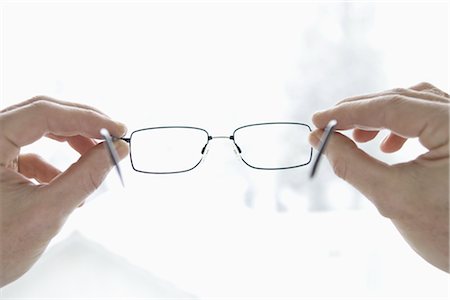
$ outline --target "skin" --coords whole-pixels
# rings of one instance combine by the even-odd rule
[[[57,234],[71,212],[83,204],[85,199],[100,185],[113,165],[103,144],[98,144],[92,139],[100,139],[99,129],[106,128],[115,136],[124,136],[127,130],[123,124],[114,121],[96,109],[78,104],[60,101],[44,96],[40,96],[5,109],[0,112],[0,222],[0,287],[10,283],[25,273],[38,259],[44,251],[52,238]],[[36,141],[45,136],[63,142],[65,141],[82,156],[63,173],[35,154],[20,154],[20,148]],[[124,158],[128,152],[128,144],[119,140],[115,144],[119,157]],[[40,184],[34,183],[29,179],[36,179]]]
[[[333,119],[337,120],[337,130],[353,130],[353,140],[337,132],[332,135],[325,153],[336,174],[356,188],[374,204],[382,215],[390,219],[404,238],[415,251],[428,262],[440,269],[449,272],[449,117],[450,99],[449,95],[428,83],[421,83],[408,89],[396,89],[374,94],[353,97],[342,101],[332,108],[314,114],[313,122],[318,129],[311,133],[310,142],[314,148],[318,146],[320,138],[327,123]],[[361,143],[373,140],[381,128],[392,131],[380,146],[382,151],[389,153],[399,151],[407,139],[417,137],[422,145],[427,148],[427,152],[408,162],[392,165],[381,162],[359,149],[355,141]]]

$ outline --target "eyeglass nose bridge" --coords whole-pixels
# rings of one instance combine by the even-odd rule
[[[210,140],[215,139],[228,139],[232,141],[235,146],[237,150],[239,155],[243,152],[242,151],[240,147],[239,147],[235,141],[233,134],[232,136],[208,136],[208,141],[203,148],[201,152],[202,156],[203,155],[207,147]]]

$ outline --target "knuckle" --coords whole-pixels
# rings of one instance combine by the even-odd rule
[[[51,102],[48,101],[43,99],[39,99],[35,101],[34,101],[31,103],[30,104],[31,107],[37,110],[42,112],[43,111],[50,109],[52,107]]]
[[[379,110],[379,113],[386,114],[395,114],[404,105],[406,100],[408,99],[404,96],[399,94],[393,94],[395,95],[386,96],[379,100],[379,103],[373,103],[374,109],[376,108],[377,109],[373,111]]]
[[[449,95],[445,92],[435,87],[428,89],[424,92],[427,92],[441,97],[448,98],[449,98]]]
[[[419,83],[417,86],[422,89],[431,89],[435,88],[435,86],[428,82],[424,82],[426,81]]]
[[[373,102],[375,110],[380,115],[379,117],[383,125],[384,124],[391,124],[394,119],[398,117],[398,112],[404,105],[408,98],[398,94],[392,96],[384,97],[383,99],[379,100],[381,104],[382,109],[376,108],[377,104]]]
[[[43,100],[47,100],[51,98],[45,95],[38,95],[33,97],[28,100],[26,100],[30,103],[32,103]]]
[[[401,104],[405,101],[405,97],[401,95],[395,95],[393,96],[389,99],[390,105],[397,105]]]
[[[399,94],[403,95],[403,94],[407,93],[408,90],[404,88],[395,88],[391,90],[392,93]]]

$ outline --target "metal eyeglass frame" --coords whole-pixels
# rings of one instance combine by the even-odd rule
[[[307,128],[310,133],[311,131],[310,126],[304,123],[288,122],[266,122],[264,123],[258,123],[241,126],[234,130],[231,136],[214,136],[210,135],[208,131],[202,128],[189,126],[165,126],[145,128],[139,129],[132,132],[129,138],[120,138],[130,144],[130,159],[133,170],[141,173],[150,174],[173,174],[182,173],[190,171],[194,169],[202,162],[203,158],[196,164],[191,168],[183,170],[178,171],[164,172],[158,172],[144,171],[136,168],[133,162],[132,149],[132,140],[134,134],[142,131],[158,129],[170,129],[174,128],[187,129],[191,129],[203,131],[206,135],[206,142],[204,146],[201,151],[201,154],[204,155],[205,151],[208,146],[210,141],[214,139],[228,139],[232,141],[236,147],[239,153],[241,160],[248,166],[254,169],[263,170],[277,170],[290,169],[299,167],[307,165],[311,162],[312,158],[313,149],[311,148],[310,154],[307,162],[302,164],[293,166],[277,168],[267,168],[257,167],[250,164],[240,155],[242,152],[235,140],[235,135],[238,130],[250,127],[258,126],[263,125],[298,125]]]
[[[241,159],[246,165],[254,169],[261,170],[283,170],[296,168],[308,165],[312,160],[313,152],[313,148],[311,147],[309,158],[307,162],[302,164],[288,167],[274,168],[264,168],[252,166],[240,155],[242,152],[240,148],[235,141],[234,137],[237,131],[244,128],[263,125],[297,125],[306,127],[311,133],[311,128],[308,124],[295,122],[267,122],[263,123],[257,123],[241,126],[234,130],[232,136],[211,136],[208,131],[202,128],[189,126],[165,126],[144,128],[133,131],[129,138],[119,138],[111,137],[109,133],[106,129],[102,129],[100,132],[104,139],[111,159],[113,161],[123,186],[123,177],[118,162],[119,162],[117,154],[112,143],[115,140],[120,139],[130,144],[130,159],[133,170],[141,173],[150,174],[174,174],[187,172],[192,170],[198,166],[202,162],[204,153],[211,140],[216,139],[228,139],[232,140],[238,151]],[[131,148],[132,146],[132,138],[135,133],[146,130],[161,129],[167,129],[169,128],[173,128],[196,129],[205,132],[207,138],[206,143],[201,152],[202,157],[198,163],[191,168],[185,170],[170,172],[152,172],[140,170],[135,167],[133,161]],[[331,135],[334,131],[337,124],[336,120],[331,120],[325,129],[320,142],[318,154],[314,162],[310,175],[311,179],[314,176],[320,160],[321,155],[324,151]]]

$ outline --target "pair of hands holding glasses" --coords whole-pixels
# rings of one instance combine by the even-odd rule
[[[285,122],[247,125],[235,130],[232,136],[212,137],[203,129],[187,127],[154,128],[136,131],[128,138],[123,138],[127,128],[94,108],[85,105],[60,101],[46,97],[37,97],[2,110],[0,116],[0,144],[1,234],[0,287],[10,283],[25,273],[37,260],[69,216],[101,183],[114,164],[111,157],[116,163],[127,155],[131,146],[130,156],[134,170],[149,173],[173,173],[187,171],[198,165],[207,150],[208,142],[215,138],[227,138],[233,142],[243,161],[252,168],[273,170],[297,167],[308,164],[312,158],[310,146],[305,146],[309,134],[309,144],[325,153],[336,174],[354,186],[372,202],[383,216],[390,218],[410,246],[428,262],[445,271],[449,272],[449,234],[448,230],[449,188],[449,116],[450,98],[446,93],[427,83],[422,83],[407,89],[397,89],[345,99],[332,108],[316,113],[313,117],[313,123],[318,129],[311,132],[306,124]],[[380,129],[388,129],[392,132],[380,145],[384,152],[397,152],[408,138],[417,137],[428,152],[405,163],[389,165],[377,160],[358,148],[355,142],[368,142],[375,137]],[[20,154],[20,148],[36,141],[44,136],[67,143],[82,156],[63,173],[35,154]],[[353,140],[337,132],[333,130],[353,130]],[[96,143],[98,139],[106,139],[110,155],[106,154],[105,145]],[[174,158],[169,153],[181,154]],[[165,140],[172,143],[161,146]],[[29,179],[36,179],[39,184],[34,183]]]

